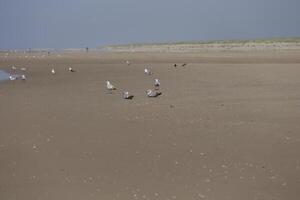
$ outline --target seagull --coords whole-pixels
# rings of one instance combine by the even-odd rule
[[[55,74],[56,73],[54,69],[52,69],[51,72],[53,74]]]
[[[123,91],[122,95],[123,99],[127,99],[132,100],[134,96],[132,95],[127,91]]]
[[[110,83],[110,81],[106,81],[106,86],[109,91],[116,90],[115,86]]]
[[[149,97],[156,97],[162,94],[161,92],[150,90],[152,89],[148,89],[147,91],[146,89],[146,95]]]
[[[20,76],[21,80],[26,80],[26,76],[23,74],[22,76],[21,74],[21,78]]]
[[[11,68],[12,70],[16,70],[17,68],[13,65]]]
[[[75,70],[70,67],[67,69],[71,72],[75,72]]]
[[[11,75],[9,76],[9,80],[14,81],[12,80],[16,80],[16,77]]]
[[[132,64],[130,62],[130,61],[127,60],[126,63],[128,65]]]
[[[153,74],[152,73],[149,69],[145,68],[144,70],[144,74],[149,75]]]
[[[156,90],[158,90],[160,85],[160,83],[159,79],[154,79],[154,85]]]
[[[24,71],[28,70],[24,67],[20,68],[20,70]]]

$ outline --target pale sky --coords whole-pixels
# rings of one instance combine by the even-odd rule
[[[87,46],[92,48],[100,45],[115,44],[186,41],[199,40],[230,39],[248,39],[278,37],[300,36],[300,0],[46,0],[0,0],[0,49],[27,48],[79,48]]]

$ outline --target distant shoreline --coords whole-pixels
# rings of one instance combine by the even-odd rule
[[[218,40],[196,41],[181,41],[175,42],[153,43],[137,43],[127,44],[105,45],[99,46],[96,48],[90,48],[89,51],[92,52],[153,52],[188,52],[219,51],[258,51],[291,50],[300,50],[300,37],[293,37],[289,38],[284,38],[262,39],[236,40]],[[71,48],[61,49],[39,48],[15,49],[0,49],[0,53],[31,53],[64,52],[84,52],[87,50],[84,48]]]
[[[112,46],[110,47],[117,46],[136,46],[155,45],[170,45],[189,44],[221,44],[240,43],[272,43],[276,42],[285,43],[300,43],[300,37],[290,37],[288,38],[279,38],[259,39],[247,39],[241,40],[243,39],[222,40],[208,40],[192,41],[188,41],[168,42],[162,42],[154,43],[156,42],[150,43],[133,43],[125,44],[107,45],[108,46]]]
[[[117,45],[111,45],[105,46],[105,50],[112,52],[192,52],[215,51],[257,51],[280,50],[300,50],[300,37],[295,38],[286,38],[268,39],[246,40],[222,40],[200,41],[192,41],[168,43],[144,43]]]

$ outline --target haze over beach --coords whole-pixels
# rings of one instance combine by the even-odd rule
[[[300,27],[299,0],[230,0],[174,1],[112,0],[62,0],[44,1],[30,0],[24,1],[0,0],[0,200],[132,200],[300,200],[300,168]]]
[[[300,2],[296,0],[229,0],[225,2],[220,0],[166,0],[162,1],[156,0],[151,1],[141,0],[91,0],[87,1],[81,0],[58,0],[46,1],[28,0],[24,1],[14,0],[0,0],[0,22],[1,26],[0,39],[1,49],[50,48],[54,49],[77,48],[83,48],[87,46],[94,48],[100,45],[164,42],[217,40],[244,39],[257,39],[300,36],[300,23],[299,12]]]

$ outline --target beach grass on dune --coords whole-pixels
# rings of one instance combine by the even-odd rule
[[[191,41],[187,41],[167,42],[163,42],[143,43],[137,43],[125,44],[109,45],[106,47],[136,47],[143,46],[162,45],[191,45],[204,44],[202,45],[209,44],[243,44],[252,43],[263,44],[282,43],[300,43],[300,37],[290,37],[286,38],[285,37],[281,38],[275,38],[255,39],[243,39],[223,40],[209,40]]]

